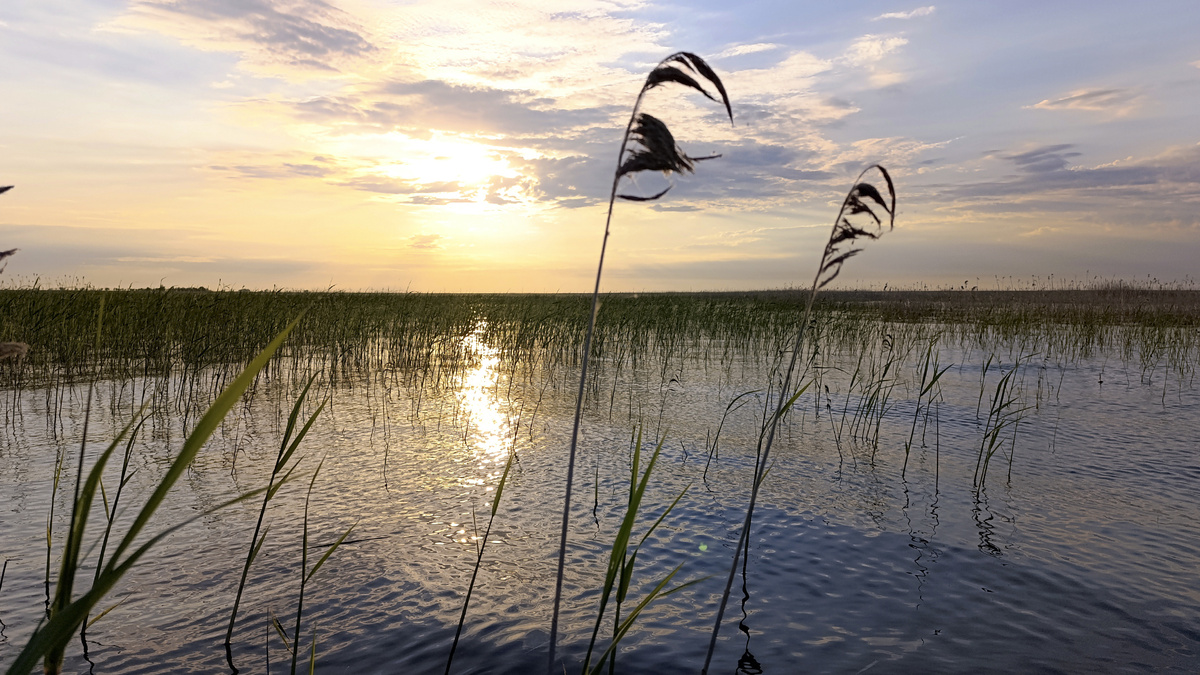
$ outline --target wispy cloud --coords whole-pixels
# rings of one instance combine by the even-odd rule
[[[861,37],[854,41],[844,55],[844,59],[854,65],[869,65],[879,62],[888,55],[908,43],[906,38],[895,36],[880,36],[869,34]]]
[[[124,256],[115,258],[117,262],[124,263],[209,263],[215,262],[218,258],[210,257],[184,256]]]
[[[772,43],[754,43],[734,46],[726,49],[714,56],[714,58],[724,58],[779,49],[782,46]]]
[[[108,25],[110,29],[137,29],[157,31],[203,49],[240,53],[248,65],[269,70],[336,71],[344,61],[370,53],[376,49],[365,28],[346,12],[320,0],[137,0],[130,5],[127,14]]]
[[[437,234],[423,234],[413,236],[408,238],[410,248],[425,250],[431,250],[443,248],[440,241],[443,237]]]
[[[906,12],[893,12],[881,14],[872,20],[895,19],[908,19],[931,15],[936,11],[936,6],[925,6]]]
[[[1053,196],[1053,209],[1078,212],[1100,211],[1111,214],[1116,208],[1141,209],[1141,217],[1128,221],[1140,227],[1153,222],[1190,222],[1200,224],[1200,216],[1195,215],[1194,202],[1200,194],[1200,144],[1172,148],[1158,155],[1088,167],[1071,166],[1071,160],[1083,156],[1069,144],[1057,144],[1011,154],[993,153],[989,156],[1013,163],[1020,173],[1003,180],[976,182],[944,187],[946,196],[966,200],[1003,198],[1010,208],[1019,208],[1031,198],[1047,195]],[[1034,206],[1040,210],[1050,207],[1045,203]]]
[[[1010,161],[1015,164],[1018,170],[1028,173],[1042,173],[1061,170],[1068,167],[1071,159],[1081,156],[1080,152],[1067,152],[1075,146],[1069,144],[1059,144],[1039,147],[1032,150],[1010,155],[997,155],[1001,158]]]
[[[870,73],[869,78],[870,84],[878,89],[903,82],[906,78],[905,74],[884,65],[894,53],[909,42],[906,38],[898,36],[883,36],[868,34],[860,37],[852,43],[840,59],[851,66],[865,69]]]
[[[1122,88],[1109,88],[1105,89],[1093,89],[1077,90],[1056,99],[1046,99],[1025,108],[1048,110],[1077,110],[1106,113],[1116,116],[1125,116],[1135,111],[1141,102],[1141,95],[1137,90]]]

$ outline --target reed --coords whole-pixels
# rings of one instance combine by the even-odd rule
[[[35,668],[38,660],[44,660],[44,671],[49,675],[55,675],[61,671],[66,644],[81,627],[95,607],[133,566],[162,540],[176,531],[213,511],[255,496],[259,491],[244,494],[168,528],[135,547],[135,542],[200,449],[294,327],[297,319],[274,339],[218,397],[188,436],[182,447],[122,538],[87,592],[78,597],[73,596],[74,581],[81,557],[87,522],[105,465],[135,424],[131,419],[97,459],[83,480],[83,459],[81,452],[71,519],[61,555],[62,561],[54,596],[47,619],[37,627],[8,670],[11,675],[25,675]]]
[[[241,574],[224,640],[227,663],[235,675],[239,671],[233,663],[232,648],[232,638],[239,607],[249,571],[265,540],[269,530],[262,531],[262,526],[269,503],[283,485],[288,482],[302,459],[298,459],[288,467],[299,446],[328,402],[328,399],[324,400],[296,433],[301,409],[317,375],[313,374],[296,400],[290,413],[282,440],[263,497],[255,527]]]
[[[910,435],[904,446],[905,458],[901,473],[902,477],[906,475],[908,463],[915,436],[915,430],[921,411],[921,402],[923,397],[930,396],[930,392],[937,386],[940,379],[954,364],[940,368],[939,355],[935,348],[936,339],[929,342],[920,370],[920,383],[914,409],[913,421],[910,430]]]
[[[581,673],[598,675],[607,661],[611,669],[615,669],[616,649],[642,611],[651,603],[703,580],[696,579],[666,590],[666,586],[682,568],[682,564],[678,565],[667,575],[622,620],[621,607],[626,601],[632,580],[638,554],[647,540],[674,508],[687,492],[688,488],[681,491],[643,535],[637,546],[630,549],[632,534],[651,473],[660,455],[663,442],[660,438],[643,472],[641,468],[642,431],[638,428],[631,465],[629,492],[624,514],[611,548],[596,618]],[[615,600],[613,634],[608,646],[600,655],[595,666],[589,669],[601,626],[610,600]]]
[[[514,432],[513,444],[506,460],[502,474],[497,484],[490,511],[489,518],[483,537],[477,548],[477,556],[464,600],[453,641],[448,655],[445,671],[446,675],[450,673],[455,652],[459,642],[470,602],[486,548],[502,495],[509,476],[513,461],[516,456],[516,439],[520,426],[519,421]]]
[[[973,480],[973,486],[979,491],[985,487],[989,465],[993,457],[1003,446],[1005,441],[1009,441],[1015,449],[1016,429],[1024,415],[1033,406],[1021,405],[1022,395],[1014,377],[1020,372],[1023,358],[1018,358],[1011,368],[1001,376],[990,399],[990,408],[985,423],[977,458]],[[1012,451],[1010,448],[1010,477]],[[1010,432],[1004,435],[1005,430]]]
[[[713,157],[696,158],[687,156],[680,150],[666,124],[657,118],[639,110],[645,95],[654,88],[673,82],[696,90],[712,101],[717,101],[695,78],[705,79],[717,90],[732,124],[733,119],[729,98],[719,77],[703,59],[692,53],[678,52],[662,60],[648,75],[636,99],[619,148],[617,167],[614,173],[588,321],[588,327],[584,337],[580,381],[576,402],[569,452],[549,646],[548,673],[552,675],[556,668],[556,648],[569,523],[571,496],[582,407],[587,383],[587,370],[599,304],[599,292],[606,247],[610,232],[613,210],[617,197],[633,201],[652,201],[661,198],[671,187],[649,196],[618,194],[617,190],[622,177],[644,171],[658,171],[664,174],[693,172],[696,161]],[[626,155],[631,142],[635,145]]]
[[[747,546],[752,518],[761,485],[770,466],[769,457],[780,420],[806,387],[801,387],[793,394],[791,381],[818,291],[836,278],[847,260],[861,252],[864,241],[877,239],[883,234],[885,219],[887,231],[894,226],[896,196],[892,178],[883,166],[873,165],[861,172],[843,201],[818,266],[791,353],[791,359],[778,394],[776,410],[764,423],[765,434],[761,435],[748,506],[716,617],[702,673],[708,672],[740,557]],[[874,185],[861,181],[872,170],[879,172],[886,184],[888,199],[884,197]],[[877,214],[877,209],[885,213],[884,218]]]
[[[290,675],[295,675],[298,656],[301,650],[300,637],[304,607],[305,594],[307,585],[334,552],[341,546],[357,524],[351,526],[332,544],[327,547],[325,551],[312,567],[308,568],[309,532],[309,506],[313,489],[324,463],[323,458],[314,471],[306,494],[303,519],[300,574],[300,582],[293,636],[290,647],[292,655]],[[311,642],[310,672],[315,669],[316,647],[316,635],[314,626]]]

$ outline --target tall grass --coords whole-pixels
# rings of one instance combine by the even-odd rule
[[[298,656],[301,650],[300,639],[306,589],[307,585],[334,552],[342,545],[357,525],[352,525],[332,544],[327,547],[325,551],[312,567],[308,567],[309,535],[309,507],[313,488],[323,466],[324,459],[313,472],[306,495],[303,516],[300,574],[300,582],[293,636],[291,643],[291,675],[295,675],[297,666]],[[314,628],[311,640],[310,672],[315,669],[316,655],[316,633]]]
[[[501,476],[497,484],[488,520],[482,540],[478,540],[477,556],[465,597],[452,644],[447,659],[445,674],[450,674],[454,656],[461,636],[470,602],[486,548],[496,516],[500,501],[509,476],[513,461],[516,456],[516,436],[520,426],[518,422],[517,428],[514,433],[513,445],[510,450]]]
[[[264,543],[269,530],[262,532],[262,525],[269,503],[283,485],[290,480],[292,474],[300,463],[299,459],[288,466],[301,443],[324,408],[329,399],[323,401],[297,432],[297,425],[302,406],[317,376],[313,374],[297,398],[289,416],[284,434],[267,485],[238,585],[225,636],[224,645],[228,664],[235,675],[239,671],[233,663],[232,648],[232,638],[238,612],[249,570]]]
[[[666,589],[666,587],[683,566],[679,564],[659,582],[625,617],[621,618],[621,609],[628,596],[638,555],[643,545],[684,496],[688,488],[681,491],[643,535],[636,547],[630,548],[632,533],[651,474],[661,452],[663,442],[660,438],[643,472],[641,467],[642,432],[638,429],[631,465],[629,494],[623,518],[611,548],[597,615],[582,669],[582,673],[601,673],[606,662],[615,670],[616,649],[642,611],[652,602],[701,581],[697,579]],[[594,668],[589,668],[610,599],[615,601],[613,633],[608,646],[599,656]]]
[[[780,420],[804,390],[802,386],[794,392],[791,383],[817,293],[836,278],[847,260],[861,252],[863,242],[879,238],[885,232],[894,226],[896,195],[894,185],[889,173],[881,165],[872,165],[861,172],[843,201],[818,266],[791,353],[791,358],[778,393],[775,411],[765,422],[765,434],[761,434],[749,501],[727,580],[718,609],[702,673],[708,672],[737,568],[739,557],[748,546],[752,518],[761,485],[770,466],[770,454]],[[873,185],[861,181],[871,171],[877,171],[886,183],[887,198]]]
[[[927,397],[934,398],[937,394],[930,394],[938,385],[941,378],[954,364],[940,367],[939,352],[935,350],[936,340],[930,340],[920,370],[920,382],[914,408],[913,420],[909,437],[904,446],[905,458],[901,473],[902,477],[906,474],[909,459],[914,440],[916,426],[922,409],[921,404],[922,398]],[[928,409],[928,398],[926,406]]]
[[[645,171],[657,171],[667,174],[692,172],[696,161],[713,157],[691,158],[680,150],[666,124],[657,118],[640,110],[645,95],[654,88],[669,83],[676,83],[696,90],[711,100],[717,101],[695,78],[703,78],[717,90],[732,124],[731,106],[723,83],[712,68],[699,56],[686,52],[678,52],[662,60],[648,75],[636,99],[619,148],[617,167],[614,171],[587,328],[583,342],[580,380],[576,403],[569,451],[549,646],[548,673],[553,674],[556,668],[556,650],[570,512],[571,497],[579,431],[592,341],[599,305],[599,293],[604,259],[611,226],[613,210],[617,197],[634,201],[651,201],[662,197],[671,187],[649,196],[617,194],[618,186],[623,177]]]
[[[61,556],[62,561],[48,617],[36,629],[9,669],[10,675],[25,675],[35,668],[38,660],[44,660],[44,671],[49,675],[56,675],[61,671],[66,645],[98,604],[136,563],[167,536],[215,510],[257,495],[260,491],[244,494],[168,528],[135,547],[135,543],[175,484],[183,475],[201,448],[295,326],[297,319],[274,339],[220,395],[199,421],[130,526],[96,576],[90,589],[79,597],[73,595],[75,578],[81,559],[89,514],[106,464],[135,424],[132,418],[95,461],[85,480],[83,474],[84,459],[81,452],[71,517]]]

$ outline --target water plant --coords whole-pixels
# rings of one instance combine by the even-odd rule
[[[1016,429],[1024,415],[1033,406],[1021,405],[1022,393],[1013,377],[1020,372],[1023,358],[1019,357],[1010,369],[1001,376],[990,399],[990,408],[985,423],[977,458],[973,480],[973,486],[978,490],[984,489],[986,483],[988,468],[994,455],[1003,447],[1005,441],[1010,441],[1010,473],[1011,467],[1012,449],[1015,445]],[[1011,429],[1010,433],[1004,436],[1004,432]],[[1029,355],[1025,359],[1033,357]]]
[[[224,640],[227,661],[232,671],[236,674],[238,670],[233,662],[232,649],[232,638],[239,607],[249,571],[265,540],[269,530],[262,531],[262,525],[269,503],[283,485],[290,480],[292,474],[300,463],[299,459],[288,467],[299,446],[326,405],[329,399],[324,400],[296,433],[297,424],[302,406],[317,376],[313,373],[293,405],[263,497],[255,527],[241,574]]]
[[[896,210],[896,194],[891,176],[882,165],[875,164],[868,167],[859,174],[843,201],[823,251],[791,352],[791,359],[778,392],[775,412],[764,422],[765,434],[761,434],[748,505],[724,590],[718,608],[702,673],[708,672],[740,557],[748,542],[753,513],[762,483],[770,466],[770,453],[780,420],[806,387],[800,387],[794,394],[791,383],[817,293],[837,277],[846,261],[861,252],[864,242],[880,238],[885,230],[893,229]],[[877,171],[886,183],[887,198],[873,185],[861,180],[871,171]]]
[[[300,648],[300,636],[307,583],[312,579],[333,553],[342,545],[357,525],[352,525],[332,544],[327,547],[325,551],[312,567],[308,568],[309,532],[309,507],[313,489],[324,463],[323,458],[312,474],[306,495],[303,518],[300,575],[300,583],[293,636],[290,646],[291,655],[291,674],[295,675]],[[316,635],[314,626],[311,642],[310,673],[315,669],[316,651]]]
[[[611,669],[615,669],[616,649],[642,611],[651,603],[702,580],[698,579],[680,584],[670,589],[665,588],[682,567],[682,563],[665,576],[625,617],[621,618],[621,608],[627,599],[639,551],[648,539],[684,496],[688,488],[680,492],[642,536],[637,546],[630,549],[632,533],[651,474],[661,452],[663,442],[660,438],[643,472],[640,468],[642,433],[638,428],[631,465],[629,494],[621,524],[611,547],[598,611],[581,672],[596,674],[601,673],[607,660]],[[615,601],[613,634],[608,646],[597,659],[596,665],[588,670],[610,599]]]
[[[482,540],[478,540],[476,559],[461,611],[453,641],[447,659],[445,673],[449,675],[453,661],[454,655],[458,645],[475,585],[482,562],[487,543],[495,520],[501,497],[509,476],[513,461],[516,456],[516,439],[520,427],[519,420],[514,433],[513,443],[506,460],[502,474],[496,486],[488,521]]]
[[[921,411],[921,401],[937,386],[940,379],[954,364],[940,368],[940,355],[936,348],[937,340],[936,336],[929,342],[920,370],[920,383],[914,409],[913,421],[910,430],[910,435],[904,446],[905,454],[905,459],[902,469],[901,476],[905,476],[915,435],[915,430]]]
[[[44,660],[44,671],[49,675],[55,675],[61,671],[66,644],[81,627],[90,613],[132,567],[161,541],[176,531],[213,511],[257,495],[259,491],[244,494],[165,529],[134,547],[135,543],[173,487],[228,412],[240,398],[297,323],[297,318],[267,346],[224,390],[193,428],[163,476],[94,580],[90,589],[77,598],[73,594],[74,582],[83,552],[83,543],[88,519],[104,468],[116,449],[135,424],[131,419],[95,461],[85,480],[83,476],[84,455],[80,453],[73,508],[61,557],[62,562],[48,616],[36,629],[9,669],[10,675],[25,675],[35,668],[38,660]]]
[[[614,172],[587,328],[583,342],[581,371],[569,451],[549,646],[548,673],[555,672],[556,649],[570,512],[571,495],[583,401],[587,382],[587,369],[599,303],[599,293],[606,247],[610,232],[613,210],[617,197],[633,201],[653,201],[663,196],[671,187],[649,196],[616,193],[622,177],[645,171],[658,171],[664,174],[693,172],[696,161],[715,157],[690,157],[681,151],[666,124],[657,118],[640,110],[645,95],[653,89],[668,83],[676,83],[693,89],[715,102],[716,98],[704,88],[696,78],[706,80],[717,90],[731,123],[733,119],[730,102],[724,86],[717,74],[700,56],[687,52],[677,52],[660,61],[648,75],[636,99],[619,147],[617,167]]]

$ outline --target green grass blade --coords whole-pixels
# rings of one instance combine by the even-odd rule
[[[218,397],[202,417],[186,440],[182,449],[144,506],[111,558],[109,565],[113,565],[131,545],[165,499],[167,494],[183,474],[204,444],[211,436],[229,411],[237,402],[261,370],[269,361],[301,319],[302,315],[290,323],[242,372]]]
[[[343,542],[354,529],[357,525],[357,523],[346,530],[335,543],[331,545],[313,567],[306,577],[306,581],[310,580],[317,572],[330,556]]]
[[[57,646],[65,645],[73,637],[87,616],[98,603],[135,564],[149,551],[161,541],[180,529],[219,510],[261,494],[264,490],[260,489],[221,503],[167,529],[150,539],[130,553],[121,563],[108,565],[89,591],[67,605],[37,629],[9,669],[9,675],[25,675],[35,668],[39,659]]]
[[[86,627],[89,628],[98,621],[112,611],[127,601],[130,596],[128,595],[116,603],[110,606],[102,611],[94,617],[87,621]]]

